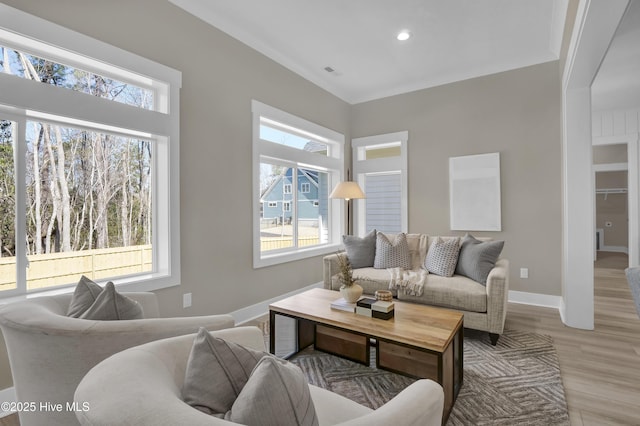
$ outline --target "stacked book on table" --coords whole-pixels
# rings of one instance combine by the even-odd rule
[[[387,320],[394,317],[394,302],[375,300],[377,299],[364,297],[359,299],[356,303],[350,303],[342,298],[338,299],[331,303],[331,308],[359,314],[365,316]]]

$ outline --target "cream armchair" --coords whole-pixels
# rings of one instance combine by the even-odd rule
[[[212,330],[234,327],[234,319],[229,315],[220,315],[172,318],[159,318],[158,302],[154,293],[122,293],[141,303],[146,319],[118,321],[95,321],[65,317],[71,298],[71,294],[32,298],[25,301],[8,304],[0,307],[0,325],[7,346],[17,401],[35,403],[37,410],[19,412],[20,422],[22,426],[47,425],[69,425],[78,424],[74,411],[68,409],[71,405],[76,387],[82,378],[92,367],[113,354],[128,348],[159,339],[193,333],[202,327]],[[40,403],[62,404],[62,412],[40,410]]]
[[[195,335],[166,339],[131,348],[112,356],[96,366],[86,375],[77,388],[74,399],[77,405],[87,409],[76,412],[82,425],[101,426],[114,425],[159,426],[188,425],[193,426],[216,425],[229,425],[233,423],[203,413],[183,402],[181,394],[187,361]],[[331,425],[355,426],[400,425],[440,426],[442,421],[444,394],[440,385],[430,380],[423,379],[415,382],[382,407],[374,411],[339,395],[309,384],[320,426]],[[257,350],[264,350],[264,339],[261,331],[255,327],[239,327],[213,332],[217,336]]]

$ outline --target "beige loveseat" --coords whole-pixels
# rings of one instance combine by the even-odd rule
[[[507,308],[509,264],[507,259],[499,259],[489,274],[485,285],[461,275],[454,275],[450,277],[444,277],[433,274],[427,274],[421,295],[412,295],[400,290],[393,290],[394,295],[399,300],[454,309],[464,313],[464,327],[488,332],[491,339],[491,343],[495,345],[503,332]],[[374,294],[376,290],[388,290],[391,276],[387,269],[378,269],[367,267],[352,270],[357,283],[363,287],[365,294]],[[437,237],[424,234],[406,234],[411,258],[412,270],[423,270],[428,249]],[[338,256],[345,252],[324,257],[323,271],[324,288],[335,290],[340,289]],[[440,237],[446,240],[455,237]],[[389,234],[389,238],[395,238],[394,234]]]
[[[75,393],[75,402],[79,405],[85,404],[89,409],[76,412],[81,425],[102,426],[120,425],[151,426],[168,426],[183,425],[196,426],[237,424],[204,413],[186,404],[182,399],[182,390],[186,366],[195,335],[188,335],[160,340],[126,350],[114,355],[98,364],[83,378]],[[399,425],[414,426],[441,426],[445,393],[440,385],[431,380],[423,379],[415,382],[376,410],[361,405],[333,392],[311,385],[310,392],[320,426],[340,425],[347,426]],[[264,336],[257,327],[238,327],[214,332],[214,336],[228,340],[256,350],[264,350]]]

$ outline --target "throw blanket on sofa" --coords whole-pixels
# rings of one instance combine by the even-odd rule
[[[423,292],[423,288],[428,272],[425,270],[405,270],[402,268],[396,267],[398,268],[388,268],[387,270],[390,275],[389,289],[401,291],[408,295],[421,296]]]

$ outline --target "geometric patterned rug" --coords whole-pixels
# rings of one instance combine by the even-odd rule
[[[550,336],[506,329],[495,346],[490,345],[488,334],[465,329],[464,344],[464,381],[446,426],[489,425],[526,425],[530,426],[569,425],[569,418],[559,368],[558,358]],[[380,407],[415,380],[393,373],[376,369],[374,365],[375,355],[372,348],[372,367],[356,363],[309,348],[292,357],[290,361],[300,366],[310,383],[332,391],[374,409]]]

